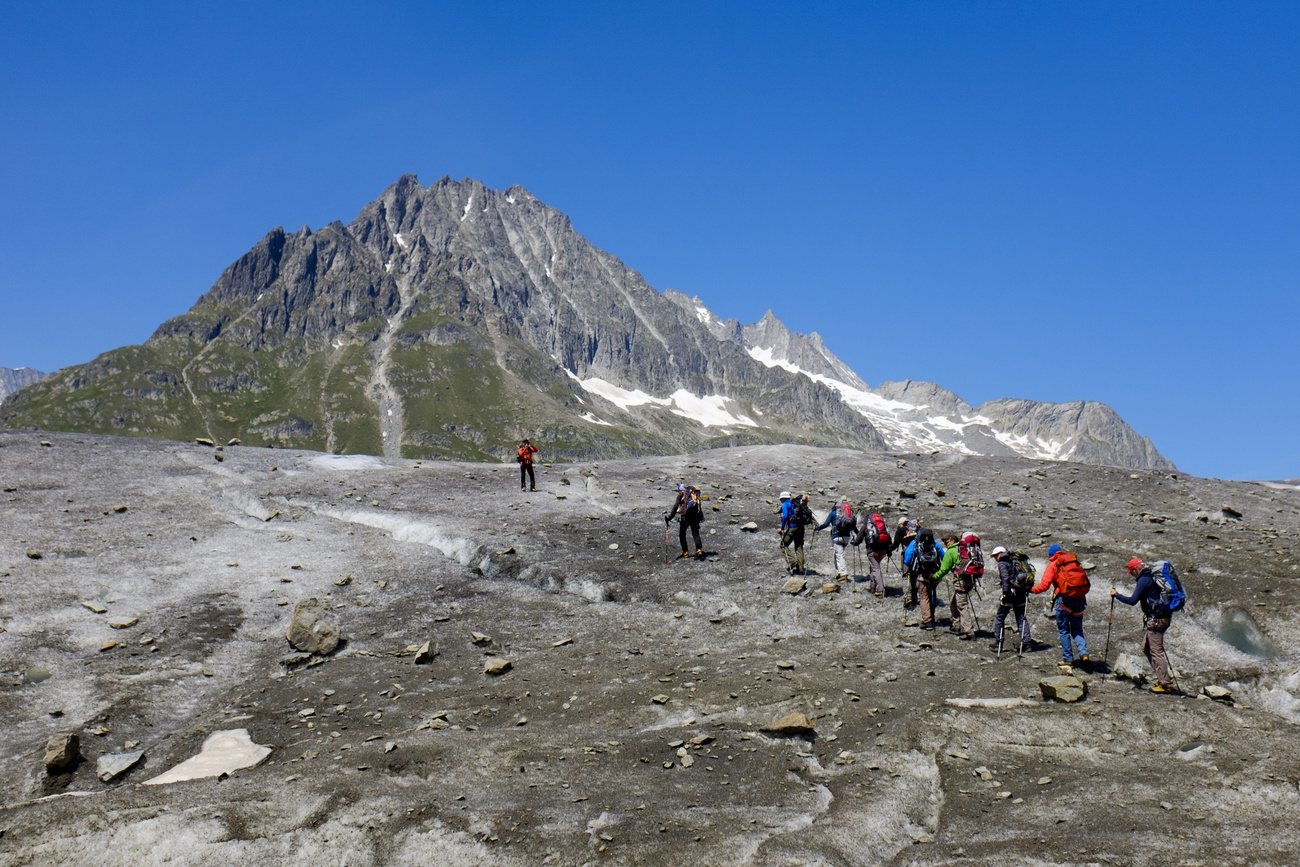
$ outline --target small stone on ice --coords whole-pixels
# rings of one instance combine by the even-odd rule
[[[1044,777],[1038,778],[1037,783],[1039,786],[1050,784],[1052,781],[1052,777]]]
[[[659,694],[652,697],[651,700],[653,703],[662,705],[669,701],[669,697],[665,694]]]

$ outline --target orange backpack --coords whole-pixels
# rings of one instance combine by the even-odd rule
[[[1090,583],[1086,573],[1079,563],[1076,555],[1069,554],[1057,561],[1055,581],[1060,595],[1069,598],[1084,598],[1090,589]]]

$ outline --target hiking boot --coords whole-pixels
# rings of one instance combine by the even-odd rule
[[[702,559],[704,555],[703,549],[697,549],[694,556],[698,559]]]
[[[960,640],[964,641],[968,641],[972,640],[976,637],[974,633],[967,633],[959,636]]]
[[[677,559],[680,559],[690,557],[689,552],[685,551],[683,551],[678,555]]]
[[[988,647],[988,649],[994,652],[998,652],[999,650],[1000,642],[994,640]]]
[[[1171,693],[1175,691],[1171,688],[1161,684],[1157,684],[1151,688],[1150,692],[1161,694]]]
[[[530,488],[530,492],[535,492],[538,490],[534,487],[532,488]]]
[[[904,603],[904,608],[906,609],[915,607],[918,604],[916,600],[906,600]]]
[[[1083,664],[1088,664],[1090,661],[1090,657],[1087,655],[1082,655],[1078,661]]]
[[[879,599],[883,599],[885,594],[881,591],[874,591],[874,595]]]

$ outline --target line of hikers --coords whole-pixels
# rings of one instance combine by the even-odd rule
[[[985,564],[980,538],[972,530],[945,534],[936,542],[933,530],[905,517],[899,520],[892,537],[880,513],[871,513],[860,523],[848,501],[836,502],[814,532],[830,528],[836,580],[845,581],[850,577],[848,547],[865,545],[868,576],[876,598],[885,597],[884,566],[896,551],[902,551],[900,570],[907,583],[903,607],[920,607],[920,629],[934,630],[937,618],[937,588],[946,579],[952,582],[950,599],[951,631],[965,641],[977,638],[977,622],[970,596],[973,591],[981,596]],[[998,566],[1000,596],[993,627],[991,650],[1002,652],[1007,615],[1015,614],[1020,651],[1036,647],[1025,611],[1028,595],[1053,591],[1052,615],[1056,621],[1062,653],[1061,666],[1090,665],[1090,656],[1082,624],[1091,582],[1077,556],[1053,544],[1048,551],[1048,564],[1039,580],[1027,554],[997,546],[989,553]],[[1187,597],[1172,565],[1164,560],[1148,566],[1135,557],[1127,565],[1127,574],[1138,582],[1132,594],[1125,595],[1112,588],[1111,624],[1114,602],[1141,606],[1146,627],[1142,650],[1158,679],[1153,692],[1173,692],[1174,684],[1164,647],[1164,637],[1173,616],[1184,604]],[[805,574],[805,527],[816,522],[807,499],[781,491],[780,544],[789,572]]]

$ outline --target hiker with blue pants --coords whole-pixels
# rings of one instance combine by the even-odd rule
[[[1054,587],[1055,596],[1054,609],[1062,650],[1062,666],[1072,666],[1077,661],[1086,665],[1089,661],[1088,651],[1083,632],[1082,623],[1089,583],[1085,572],[1074,554],[1067,553],[1059,545],[1052,545],[1049,550],[1049,563],[1044,572],[1042,580],[1029,591],[1035,595]]]

